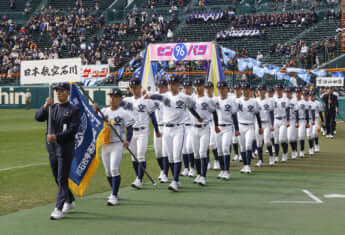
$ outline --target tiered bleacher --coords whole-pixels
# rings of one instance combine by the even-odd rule
[[[337,57],[340,53],[340,5],[339,1],[290,0],[286,1],[246,0],[239,1],[231,0],[126,0],[78,0],[74,1],[52,0],[15,0],[13,5],[6,1],[0,1],[0,13],[3,12],[0,24],[0,47],[1,85],[19,81],[15,75],[19,70],[20,60],[56,58],[81,57],[84,64],[95,64],[108,63],[112,71],[117,71],[125,65],[125,71],[134,71],[136,67],[128,64],[131,59],[137,56],[136,62],[141,60],[137,55],[151,42],[162,42],[215,41],[220,45],[236,51],[237,57],[224,66],[224,70],[237,70],[236,58],[255,57],[264,63],[282,66],[292,66],[310,69],[320,66]],[[178,63],[169,67],[175,69],[197,69],[207,70],[207,62],[198,63]],[[31,11],[25,11],[29,6]]]

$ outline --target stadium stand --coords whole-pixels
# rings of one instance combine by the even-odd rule
[[[340,3],[336,1],[323,1],[303,0],[298,3],[294,0],[288,1],[244,0],[240,1],[210,0],[136,0],[132,1],[122,0],[115,1],[111,0],[79,0],[75,1],[51,0],[34,0],[30,1],[32,12],[23,24],[21,15],[15,14],[7,16],[11,12],[25,11],[26,0],[16,0],[14,10],[7,1],[0,1],[0,12],[4,12],[1,22],[0,47],[1,85],[18,80],[10,74],[19,72],[20,59],[32,59],[63,58],[80,56],[85,64],[109,63],[112,72],[126,65],[126,71],[133,71],[136,67],[128,66],[128,62],[140,52],[151,42],[215,41],[219,32],[230,30],[256,29],[260,33],[254,37],[247,37],[239,39],[229,38],[218,40],[218,44],[237,51],[237,57],[245,57],[260,58],[263,63],[284,66],[295,66],[305,68],[314,68],[335,62],[340,54]],[[178,69],[182,66],[192,69],[201,70],[207,68],[207,61],[193,64],[177,64],[174,68]],[[236,70],[236,63],[233,59],[225,68],[231,70]],[[196,15],[201,16],[198,21],[190,17]]]

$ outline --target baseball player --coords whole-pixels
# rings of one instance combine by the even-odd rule
[[[239,154],[239,150],[238,146],[239,136],[233,135],[232,145],[233,145],[234,152],[234,156],[233,160],[236,161],[238,160],[242,161],[242,159],[240,155]],[[238,103],[242,96],[242,90],[240,84],[236,84],[235,86],[234,84],[234,88],[235,94],[234,93],[235,102],[237,102]]]
[[[320,101],[316,100],[315,93],[313,92],[311,92],[311,98],[312,106],[315,111],[315,115],[318,115],[320,118],[322,123],[321,124],[322,127],[324,124],[323,113],[322,113],[324,110],[323,105]],[[319,122],[319,118],[315,118],[315,124],[312,129],[312,135],[314,139],[315,144],[314,151],[316,152],[320,152],[319,141],[319,135],[318,130]]]
[[[180,78],[176,76],[171,76],[168,82],[170,92],[163,94],[148,96],[145,98],[150,98],[154,100],[158,100],[162,102],[163,106],[163,118],[165,125],[164,129],[163,142],[163,146],[164,152],[166,152],[169,160],[169,164],[173,174],[173,180],[168,188],[175,192],[179,191],[180,184],[179,181],[179,177],[182,165],[181,162],[181,155],[184,139],[184,121],[186,109],[188,109],[196,119],[202,122],[203,120],[195,110],[194,105],[193,99],[191,97],[179,92],[180,82]]]
[[[130,114],[121,107],[119,106],[122,101],[122,94],[121,90],[117,88],[113,88],[109,94],[110,98],[110,106],[102,109],[101,111],[109,122],[105,125],[111,125],[117,132],[120,136],[122,140],[125,139],[125,129],[127,133],[126,140],[122,143],[120,139],[114,132],[110,127],[107,127],[109,132],[108,139],[104,141],[102,148],[102,159],[108,181],[112,189],[112,192],[108,199],[107,205],[112,206],[118,204],[118,193],[121,181],[120,171],[120,167],[122,160],[123,152],[123,148],[127,148],[130,142],[133,135],[133,131],[134,119]],[[95,104],[93,109],[97,112],[99,110],[97,104]]]
[[[274,102],[274,141],[275,155],[276,155],[275,159],[275,163],[279,162],[279,145],[280,143],[283,149],[282,162],[286,162],[288,159],[288,150],[287,129],[290,125],[290,115],[289,100],[285,97],[283,97],[283,87],[280,83],[276,87],[277,96]]]
[[[205,82],[203,78],[197,78],[194,83],[196,89],[195,102],[195,107],[196,111],[201,115],[202,121],[199,120],[194,117],[192,118],[193,128],[193,148],[197,173],[197,176],[193,182],[203,186],[206,185],[206,177],[208,161],[207,160],[207,151],[209,146],[210,140],[210,130],[209,125],[212,119],[212,114],[215,127],[215,132],[218,133],[220,132],[218,125],[218,118],[216,110],[216,103],[211,99],[204,94]]]
[[[316,122],[315,121],[316,117],[315,106],[311,104],[313,103],[310,98],[311,91],[308,90],[303,93],[304,98],[308,103],[309,117],[311,117],[311,126],[310,124],[306,131],[306,132],[309,144],[309,155],[312,156],[314,155],[314,146],[313,129],[315,125]]]
[[[268,148],[269,156],[269,164],[272,165],[274,164],[274,159],[272,149],[272,145],[271,141],[272,131],[274,131],[274,105],[272,99],[268,98],[266,98],[266,87],[264,84],[260,84],[258,88],[259,93],[259,97],[256,99],[259,107],[262,126],[264,132],[263,136],[259,134],[258,129],[256,129],[256,139],[258,147],[258,156],[259,160],[256,165],[256,166],[260,167],[263,166],[263,146],[265,143],[267,150]]]
[[[194,157],[192,139],[192,124],[190,114],[186,112],[184,115],[184,121],[183,119],[184,127],[184,138],[182,154],[183,158],[184,166],[185,167],[182,173],[181,172],[181,176],[186,176],[195,177],[194,162]],[[187,79],[187,80],[183,81],[184,90],[184,94],[191,97],[192,99],[193,91],[193,85],[191,80]]]
[[[309,126],[309,102],[304,99],[302,99],[302,93],[299,89],[296,93],[297,104],[298,114],[298,126],[297,124],[298,130],[298,136],[300,144],[300,153],[299,155],[302,159],[304,156],[304,150],[305,138],[306,128],[310,127]],[[303,91],[303,93],[305,92],[309,92],[307,91]]]
[[[239,100],[238,118],[240,135],[239,138],[241,154],[244,166],[240,172],[243,173],[251,173],[250,162],[251,164],[252,150],[252,146],[254,135],[255,129],[254,131],[255,116],[258,123],[259,130],[259,134],[262,135],[263,131],[262,126],[258,104],[256,100],[250,97],[251,89],[251,86],[247,83],[242,84],[243,94],[243,98]]]
[[[218,157],[220,163],[221,171],[217,178],[226,180],[230,180],[230,164],[231,144],[233,137],[233,135],[237,136],[240,134],[239,131],[237,115],[238,109],[238,103],[232,97],[228,96],[228,87],[226,81],[218,81],[217,87],[219,92],[219,96],[217,100],[217,112],[219,119],[219,123],[220,133],[216,135],[217,137],[217,147],[219,156]]]
[[[168,158],[163,152],[163,150],[162,137],[157,137],[155,132],[154,134],[154,148],[156,156],[157,161],[161,170],[158,179],[159,179],[161,183],[167,183],[168,181],[168,171],[169,167]],[[160,128],[161,134],[164,126],[163,117],[163,108],[162,104],[158,101],[154,101],[155,107],[155,113],[159,128]],[[168,85],[167,80],[163,79],[159,79],[157,84],[158,88],[158,93],[160,94],[164,94],[166,93],[168,89]]]
[[[133,126],[133,137],[129,147],[136,156],[139,162],[137,162],[132,156],[132,162],[135,173],[137,177],[132,184],[132,188],[133,187],[140,190],[143,186],[143,182],[144,170],[146,167],[146,154],[149,136],[149,119],[151,119],[153,125],[156,133],[156,137],[160,137],[161,135],[155,115],[154,111],[155,109],[154,103],[150,100],[144,99],[142,92],[141,81],[135,78],[130,80],[130,90],[133,95],[132,97],[128,97],[123,100],[122,105],[125,109],[129,111],[135,120],[135,124]]]
[[[220,165],[219,160],[217,148],[217,135],[215,132],[215,128],[213,120],[211,120],[210,125],[210,131],[211,135],[210,138],[210,144],[209,146],[212,150],[212,152],[214,156],[213,170],[218,170],[220,169]],[[217,98],[218,97],[214,96],[214,87],[213,83],[208,81],[205,86],[206,90],[207,96],[211,99],[216,103],[217,103]],[[207,156],[208,162],[208,169],[212,168],[211,167],[210,163],[209,150],[207,151],[208,157]]]
[[[289,127],[287,129],[287,135],[288,141],[290,144],[292,150],[291,153],[291,158],[296,160],[297,156],[297,144],[298,130],[297,126],[298,121],[298,117],[297,115],[298,113],[296,107],[297,109],[297,102],[293,97],[293,87],[288,87],[284,90],[286,91],[286,96],[289,101],[290,123]],[[295,88],[298,89],[300,88]]]
[[[274,105],[274,99],[275,91],[274,87],[268,87],[267,97],[269,100],[270,98]],[[274,136],[272,133],[271,137],[271,141],[273,147],[274,145]],[[272,152],[275,153],[275,150],[272,146]],[[268,153],[268,150],[267,151]]]

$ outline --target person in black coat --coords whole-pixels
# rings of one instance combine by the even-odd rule
[[[50,166],[54,177],[58,187],[58,192],[56,206],[50,217],[52,219],[61,219],[64,217],[64,213],[68,213],[70,209],[74,209],[74,197],[68,186],[69,173],[74,155],[74,144],[75,136],[78,130],[80,121],[80,112],[79,108],[71,104],[68,100],[70,92],[70,87],[68,83],[60,83],[53,88],[57,94],[59,103],[54,105],[51,98],[47,98],[45,104],[36,112],[35,119],[40,122],[48,121],[48,109],[51,105],[51,131],[46,133],[46,147],[49,154]]]
[[[333,134],[335,129],[334,120],[336,116],[336,115],[339,111],[339,105],[337,96],[333,94],[334,89],[332,86],[330,89],[329,87],[328,93],[323,96],[322,99],[325,105],[325,109],[326,127],[327,132],[326,134],[326,138],[333,138]]]

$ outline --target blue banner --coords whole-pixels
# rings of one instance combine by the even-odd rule
[[[98,166],[98,159],[96,156],[96,141],[99,134],[103,127],[103,121],[94,111],[92,107],[88,104],[88,100],[81,94],[76,86],[72,85],[71,89],[70,98],[70,102],[75,105],[80,109],[80,125],[77,133],[75,139],[75,156],[73,159],[69,177],[69,186],[75,193],[82,196],[93,174]]]
[[[234,56],[235,58],[236,52],[230,49],[223,47],[221,47],[222,57],[223,55],[224,64],[227,65],[229,60],[233,58]]]

